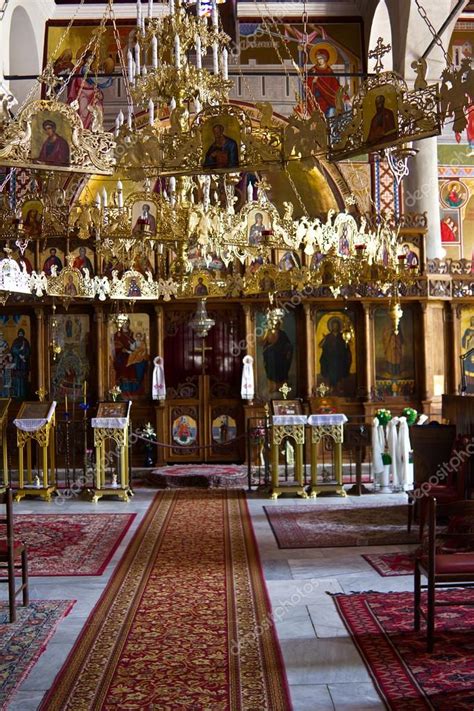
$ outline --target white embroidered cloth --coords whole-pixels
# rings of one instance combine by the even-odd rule
[[[307,421],[308,425],[313,426],[336,425],[342,425],[346,423],[349,419],[342,413],[329,413],[327,414],[313,414],[307,417]]]
[[[158,356],[153,360],[154,366],[152,381],[152,400],[162,400],[166,399],[166,389],[164,369],[164,359],[160,356]]]
[[[275,425],[305,425],[307,420],[306,415],[276,415],[272,417],[272,423]]]
[[[40,429],[50,422],[55,410],[57,404],[56,401],[53,401],[47,414],[46,418],[27,419],[15,419],[14,423],[17,429],[28,432],[32,432]]]
[[[128,417],[113,417],[97,418],[91,418],[91,424],[92,428],[125,429],[128,423]]]
[[[245,400],[253,400],[255,393],[253,362],[254,360],[252,356],[246,355],[243,359],[243,366],[241,384],[241,398]]]

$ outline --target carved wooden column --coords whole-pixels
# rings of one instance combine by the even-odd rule
[[[97,360],[97,392],[98,400],[101,401],[105,399],[106,383],[108,383],[108,374],[107,370],[108,366],[107,355],[107,349],[102,347],[102,344],[107,344],[107,338],[103,308],[100,305],[95,308],[94,318],[96,329],[96,340],[98,348],[97,351],[98,355]]]
[[[365,387],[366,389],[365,398],[370,401],[371,394],[375,388],[375,363],[374,340],[373,330],[374,324],[374,306],[370,303],[363,303],[364,323],[364,330],[365,370],[364,376],[365,378]]]
[[[432,369],[430,357],[430,351],[433,345],[430,341],[429,314],[428,305],[425,301],[420,304],[421,310],[421,328],[420,341],[422,345],[422,359],[420,371],[421,375],[421,389],[420,393],[424,414],[431,415],[432,387],[433,378],[432,377]]]
[[[460,390],[461,376],[461,366],[460,362],[461,348],[461,306],[453,302],[449,302],[449,316],[448,343],[447,374],[448,378],[447,387],[449,393],[454,394],[459,394]]]
[[[164,351],[164,311],[162,305],[155,305],[156,323],[156,351],[155,355],[163,357]]]
[[[46,354],[49,358],[49,352],[48,335],[45,328],[44,310],[39,307],[35,309],[37,336],[37,389],[46,388],[46,366],[50,366],[46,362]]]
[[[256,354],[255,321],[255,314],[252,305],[245,303],[242,306],[245,317],[245,332],[246,352],[241,353],[242,359],[244,355],[249,355],[253,357],[255,362]]]
[[[315,369],[314,338],[315,328],[314,329],[315,309],[311,309],[311,304],[306,301],[303,305],[305,320],[305,328],[306,350],[307,355],[306,364],[306,381],[307,387],[306,392],[306,396],[309,400],[313,394],[316,386]]]
[[[156,317],[156,329],[155,344],[156,352],[151,354],[152,358],[159,356],[164,357],[164,328],[164,310],[163,306],[158,304],[154,306]],[[157,439],[160,443],[165,441],[166,423],[166,412],[167,414],[166,400],[154,400],[153,403],[155,407],[155,423]],[[155,460],[157,466],[162,465],[166,463],[166,450],[161,446],[157,446]],[[164,363],[165,373],[166,380],[166,363]]]

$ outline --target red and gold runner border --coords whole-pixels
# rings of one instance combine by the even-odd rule
[[[236,490],[200,491],[161,491],[155,498],[63,667],[42,704],[41,709],[81,711],[113,708],[142,709],[192,709],[196,711],[288,711],[291,707],[281,655],[273,624],[256,543],[244,493]]]

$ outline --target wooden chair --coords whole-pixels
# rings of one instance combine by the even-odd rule
[[[10,622],[15,622],[16,618],[16,598],[21,592],[24,607],[29,604],[28,572],[27,551],[25,545],[14,538],[12,492],[9,486],[4,493],[0,495],[0,502],[6,506],[6,515],[0,518],[0,525],[6,528],[5,537],[3,531],[0,534],[0,570],[6,571],[6,577],[0,577],[0,582],[5,582],[8,586],[9,608],[9,616]],[[15,570],[21,567],[22,584],[16,590],[15,579]]]
[[[440,463],[432,475],[439,478],[439,483],[432,483],[426,480],[422,482],[417,481],[415,489],[407,492],[408,500],[408,532],[411,531],[412,523],[417,507],[417,503],[420,503],[420,536],[426,516],[428,500],[434,497],[440,502],[446,503],[465,499],[466,495],[469,467],[469,456],[466,452],[466,446],[472,439],[465,436],[457,436],[449,451],[449,456],[445,456],[444,460]],[[450,468],[446,473],[439,467],[444,464]],[[449,465],[456,460],[457,464]]]
[[[459,603],[436,603],[435,594],[437,588],[468,587],[474,584],[474,501],[460,501],[438,505],[435,498],[430,498],[428,505],[428,532],[427,549],[422,551],[415,560],[414,591],[414,625],[416,631],[420,629],[421,616],[426,619],[427,650],[432,653],[434,645],[435,617],[435,606],[459,605]],[[427,589],[427,606],[426,613],[421,609],[421,589]],[[446,519],[451,523],[441,531],[437,528],[437,521]],[[421,576],[427,577],[427,584],[421,584]]]

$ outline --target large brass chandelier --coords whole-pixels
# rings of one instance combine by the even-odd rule
[[[432,89],[407,95],[405,87],[378,67],[375,77],[363,87],[351,120],[343,116],[329,123],[316,105],[308,115],[295,114],[287,121],[274,115],[271,103],[248,108],[229,101],[229,38],[221,29],[216,0],[211,0],[209,17],[203,13],[198,0],[194,12],[186,1],[170,0],[168,12],[155,18],[151,1],[146,18],[138,1],[137,31],[126,52],[117,44],[127,97],[128,118],[120,111],[113,132],[104,131],[101,112],[97,109],[91,129],[85,129],[73,107],[58,100],[62,81],[49,64],[41,78],[48,98],[27,104],[15,118],[3,117],[0,127],[0,164],[31,169],[33,177],[30,191],[20,201],[0,201],[0,237],[8,247],[18,246],[22,254],[30,241],[58,239],[90,245],[100,258],[112,264],[111,274],[92,274],[85,268],[77,268],[70,254],[62,271],[28,273],[8,254],[0,263],[0,293],[32,293],[64,300],[90,299],[127,301],[268,294],[302,293],[329,296],[386,296],[397,300],[419,272],[404,263],[397,226],[379,216],[377,220],[358,214],[354,201],[349,199],[343,212],[332,210],[323,215],[294,217],[294,204],[287,199],[280,213],[272,202],[266,176],[270,170],[285,171],[292,160],[314,165],[318,158],[337,159],[339,154],[364,149],[363,112],[369,92],[386,88],[400,93],[400,111],[411,112],[410,106],[416,106],[417,120],[405,120],[400,151],[409,139],[410,126],[429,136],[438,129]],[[115,189],[104,188],[95,196],[84,190],[67,199],[57,172],[108,176]],[[112,1],[86,49],[90,55],[88,71],[92,71],[107,19],[116,27]],[[156,252],[160,266],[157,274],[136,268],[137,256],[150,249]],[[69,148],[54,163],[51,145],[61,126]],[[34,203],[38,218],[34,233],[26,221],[27,205]],[[288,265],[274,260],[278,253],[302,255]],[[431,113],[422,122],[418,115],[428,101]],[[211,274],[207,268],[213,261],[221,265]],[[38,137],[44,131],[43,146]]]

